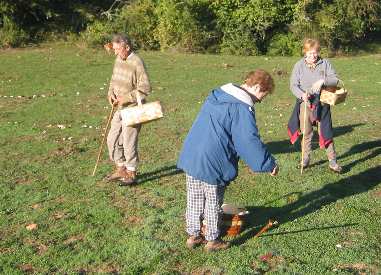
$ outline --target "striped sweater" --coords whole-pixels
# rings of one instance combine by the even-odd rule
[[[151,92],[151,87],[144,63],[142,59],[138,55],[131,53],[126,60],[121,59],[118,55],[116,58],[110,83],[108,94],[109,96],[113,94],[121,98],[121,105],[128,105],[132,103],[136,103],[136,93],[140,92],[142,99]]]

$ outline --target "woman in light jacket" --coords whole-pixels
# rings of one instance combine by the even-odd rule
[[[295,107],[288,124],[288,132],[292,145],[296,141],[301,133],[305,133],[304,154],[302,162],[303,168],[307,168],[310,163],[311,147],[311,143],[313,135],[313,126],[317,124],[319,135],[319,144],[321,148],[325,148],[329,162],[329,168],[333,171],[339,173],[343,170],[337,162],[336,153],[334,145],[330,106],[326,104],[321,104],[320,99],[320,91],[325,86],[337,86],[338,82],[338,78],[334,69],[329,61],[320,57],[320,44],[318,40],[312,39],[305,39],[303,47],[304,57],[296,63],[293,69],[290,81],[290,88],[292,92],[297,98]],[[306,113],[306,122],[304,122],[304,116],[305,104],[307,104]]]

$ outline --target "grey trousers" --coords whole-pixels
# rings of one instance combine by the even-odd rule
[[[132,170],[136,169],[138,165],[139,160],[138,155],[138,135],[142,125],[130,126],[123,125],[122,120],[120,113],[120,110],[117,110],[112,118],[111,125],[109,133],[107,137],[107,143],[109,154],[110,159],[118,165],[124,164],[128,168]]]
[[[307,107],[306,121],[305,138],[305,154],[304,158],[309,158],[310,155],[312,150],[311,143],[312,145],[313,131],[313,126],[311,122],[312,113],[311,109]],[[335,149],[333,141],[326,149],[326,153],[329,160],[333,160],[336,159],[336,154]],[[300,128],[302,133],[304,133],[304,113],[305,103],[303,102],[300,107],[300,118],[299,116],[300,124]],[[320,134],[320,123],[318,123],[318,130]]]

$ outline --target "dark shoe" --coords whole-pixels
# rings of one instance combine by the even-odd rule
[[[136,177],[136,171],[131,171],[125,170],[122,177],[119,180],[119,186],[129,186],[135,184],[137,182]]]
[[[336,173],[341,173],[342,171],[342,167],[339,165],[338,165],[336,161],[329,161],[329,169]]]
[[[201,244],[205,243],[207,241],[201,236],[191,236],[187,239],[186,244],[186,246],[190,249],[192,249]]]
[[[228,242],[226,242],[220,239],[217,239],[213,241],[208,241],[204,248],[206,252],[212,252],[220,250],[222,250],[226,249],[230,247],[230,243]]]
[[[114,171],[109,175],[106,178],[106,180],[111,181],[115,181],[123,177],[124,177],[125,173],[125,167],[123,166],[119,166],[121,167],[116,167]]]

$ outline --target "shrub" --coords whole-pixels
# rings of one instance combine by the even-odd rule
[[[281,34],[277,34],[272,38],[268,47],[268,54],[274,56],[300,56],[302,51],[301,50],[302,44],[301,46],[301,41],[298,39],[291,33],[286,34],[280,33]]]
[[[16,47],[20,46],[25,43],[28,39],[29,38],[26,32],[22,29],[13,21],[7,16],[3,16],[2,21],[2,27],[0,30],[0,46],[3,47]]]
[[[354,46],[362,44],[367,37],[373,32],[381,31],[381,2],[378,0],[369,0],[365,1],[349,0],[319,1],[310,0],[306,2],[300,2],[297,7],[294,20],[292,27],[295,33],[299,38],[312,37],[320,39],[327,47],[331,51],[335,51],[339,50],[350,51]]]
[[[160,45],[157,39],[154,34],[158,23],[158,19],[157,15],[155,11],[157,5],[155,1],[149,0],[142,0],[138,1],[135,1],[130,4],[123,7],[117,19],[116,20],[123,30],[123,32],[129,35],[133,41],[135,46],[139,48],[152,50],[159,49]]]
[[[158,18],[158,24],[155,30],[154,36],[160,44],[161,49],[165,50],[166,49],[173,48],[186,51],[194,52],[202,50],[204,42],[208,37],[208,33],[200,27],[199,23],[194,15],[191,11],[191,1],[188,2],[176,0],[161,0],[156,10]]]
[[[110,41],[110,37],[113,33],[117,31],[117,28],[113,25],[112,21],[101,21],[97,20],[92,23],[93,24],[88,25],[85,31],[81,33],[81,36],[84,40],[89,46],[95,46],[99,44],[105,44],[105,43]]]
[[[280,26],[292,21],[292,17],[293,1],[257,0],[217,0],[211,3],[217,16],[218,26],[223,35],[221,48],[223,52],[229,52],[241,54],[260,54],[266,52],[267,40],[272,36],[272,32]]]
[[[238,55],[246,55],[244,56],[253,55],[259,55],[260,52],[256,45],[256,38],[250,30],[243,26],[235,28],[229,28],[225,29],[221,45],[220,44],[221,53],[227,54]]]

